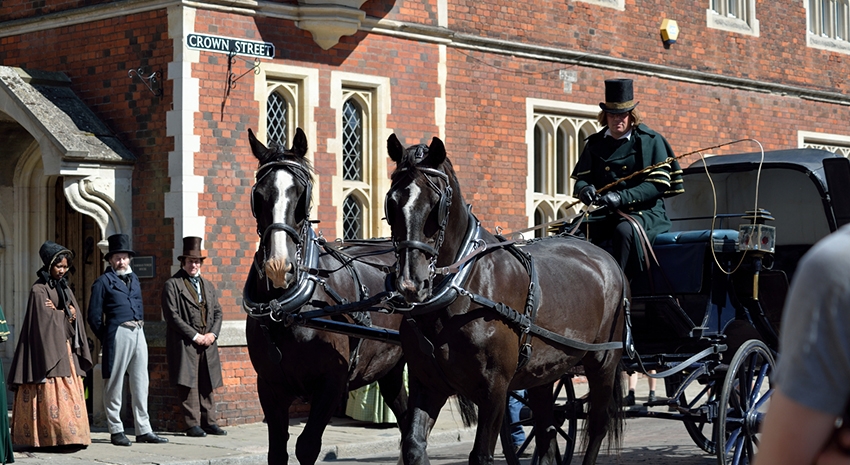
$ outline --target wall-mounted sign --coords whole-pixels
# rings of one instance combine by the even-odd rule
[[[189,34],[186,39],[188,48],[198,50],[265,58],[274,58],[275,48],[272,43],[234,38],[200,34]]]
[[[132,260],[132,269],[138,278],[155,278],[155,256],[135,256]]]

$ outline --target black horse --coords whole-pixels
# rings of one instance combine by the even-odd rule
[[[305,427],[296,444],[296,456],[300,464],[315,464],[321,447],[321,438],[327,424],[347,392],[377,380],[382,394],[399,420],[404,418],[407,396],[403,383],[403,363],[401,347],[371,340],[366,340],[291,323],[300,312],[365,299],[370,292],[383,291],[387,269],[395,260],[391,250],[390,244],[354,246],[341,251],[326,244],[314,234],[309,220],[312,178],[312,169],[306,158],[307,139],[300,127],[296,133],[291,150],[275,147],[267,148],[249,131],[250,146],[259,163],[252,195],[252,210],[257,222],[260,244],[244,288],[243,305],[248,314],[246,332],[250,357],[258,376],[258,393],[268,426],[269,442],[268,463],[286,465],[290,405],[297,398],[310,400],[310,413]],[[399,315],[359,313],[325,318],[321,321],[336,320],[340,325],[360,328],[372,325],[380,328],[397,329],[401,320]]]
[[[557,462],[558,453],[553,420],[553,383],[574,366],[583,365],[590,387],[585,464],[594,464],[606,433],[617,442],[622,431],[622,416],[618,414],[622,392],[618,367],[621,359],[628,286],[618,265],[607,252],[584,241],[563,236],[512,245],[482,229],[464,201],[457,179],[442,142],[435,137],[429,146],[419,145],[405,149],[394,134],[388,140],[389,157],[397,163],[386,199],[386,213],[399,261],[392,282],[409,307],[399,332],[410,372],[410,400],[406,425],[402,425],[402,458],[405,464],[429,464],[426,452],[427,437],[446,398],[456,393],[478,405],[478,428],[469,464],[491,464],[505,410],[507,391],[526,388],[535,422],[536,458],[539,464]]]

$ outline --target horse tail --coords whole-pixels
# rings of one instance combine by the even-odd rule
[[[623,374],[625,367],[621,360],[617,368],[612,393],[613,398],[609,404],[608,412],[609,414],[608,433],[608,453],[614,451],[618,453],[622,446],[622,441],[624,436],[625,422],[625,415],[624,404],[625,388],[623,382]]]
[[[462,395],[458,394],[456,398],[462,421],[465,427],[469,427],[477,424],[478,420],[477,409],[475,404],[468,398]]]

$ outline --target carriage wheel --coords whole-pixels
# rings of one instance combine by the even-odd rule
[[[529,448],[532,443],[533,433],[527,435],[523,445],[517,450],[514,449],[511,431],[516,425],[529,426],[533,425],[533,413],[528,419],[523,419],[521,415],[520,421],[516,423],[511,423],[507,413],[504,417],[500,433],[500,440],[504,456],[508,465],[520,465],[520,456]],[[509,399],[512,395],[517,399],[527,408],[527,398],[521,397],[516,397],[512,391],[508,393]],[[507,402],[506,404],[506,413],[507,411]]]
[[[555,401],[554,406],[554,426],[557,432],[556,437],[558,445],[558,454],[557,465],[570,465],[575,449],[577,436],[579,414],[584,407],[582,399],[577,401],[572,381],[573,376],[568,374],[560,378],[555,387],[554,394]],[[517,452],[513,448],[510,432],[513,425],[509,423],[506,417],[501,430],[500,439],[504,456],[508,465],[520,465],[521,456],[526,455],[529,451],[535,452],[535,435],[533,428],[526,436],[526,440]],[[533,413],[530,417],[519,422],[524,426],[533,426]],[[535,465],[540,461],[535,453],[531,455],[531,465]],[[525,399],[520,400],[525,403]]]
[[[759,431],[773,390],[771,379],[774,371],[775,363],[771,352],[765,344],[758,340],[749,340],[739,348],[729,365],[729,369],[719,399],[718,417],[715,426],[715,440],[718,444],[717,453],[719,465],[735,465],[752,464],[757,450],[760,436]]]
[[[713,434],[714,426],[711,419],[695,419],[686,416],[683,420],[684,425],[690,437],[700,449],[710,454],[715,454],[717,449]],[[700,392],[694,398],[689,401],[683,392],[678,401],[678,405],[691,409],[699,408],[702,405],[716,405],[717,399],[717,394],[719,390],[717,380],[712,379],[707,382]]]

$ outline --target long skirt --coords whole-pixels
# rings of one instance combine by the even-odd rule
[[[5,374],[2,368],[2,364],[0,364],[0,463],[5,464],[14,463],[13,447],[12,443],[8,416]]]
[[[370,384],[349,392],[345,414],[350,417],[356,420],[381,424],[393,424],[397,422],[395,415],[381,395],[379,386],[376,381]],[[407,368],[405,365],[403,376],[403,380],[406,390],[408,375]]]
[[[82,378],[76,374],[75,364],[71,363],[71,376],[47,378],[45,383],[19,385],[15,394],[12,422],[12,440],[15,445],[34,447],[44,447],[66,445],[91,445],[91,439]],[[68,344],[68,356],[73,357]]]

